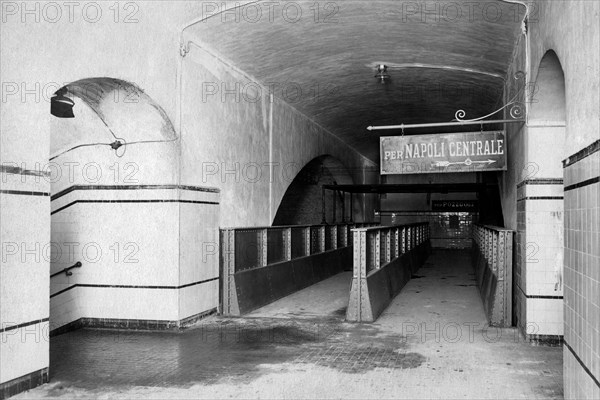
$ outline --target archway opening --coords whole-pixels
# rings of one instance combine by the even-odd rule
[[[280,204],[273,222],[273,226],[284,225],[301,225],[320,224],[323,218],[322,211],[322,185],[331,184],[352,184],[353,180],[348,171],[341,162],[332,156],[325,155],[313,159],[301,169],[288,188]],[[350,215],[349,206],[350,202],[348,194],[345,199],[341,194],[336,194],[335,221],[340,222]],[[325,213],[327,221],[331,222],[333,218],[334,200],[330,191],[325,198]],[[354,201],[352,212],[355,216],[359,209],[358,201]],[[342,215],[341,201],[346,201],[346,216]]]
[[[50,157],[49,168],[51,189],[50,306],[50,329],[53,336],[88,324],[101,323],[101,318],[130,319],[149,313],[147,309],[152,307],[139,303],[126,308],[121,307],[128,297],[134,297],[138,286],[147,285],[143,279],[152,270],[165,275],[160,259],[165,254],[176,254],[160,236],[166,231],[176,232],[177,212],[162,203],[165,191],[175,189],[178,182],[177,158],[178,154],[177,135],[171,122],[164,110],[140,88],[133,83],[109,77],[79,79],[57,90],[73,102],[73,118],[49,117],[50,133]],[[123,290],[115,294],[108,291],[106,285],[127,286],[129,291]],[[166,264],[177,265],[174,255]],[[168,319],[157,315],[155,319]],[[56,358],[52,352],[51,363]],[[118,141],[119,147],[112,147]]]

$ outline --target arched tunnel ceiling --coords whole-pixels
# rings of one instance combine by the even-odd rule
[[[368,132],[366,126],[409,123],[449,122],[457,109],[465,109],[467,118],[482,116],[501,106],[504,80],[525,11],[524,6],[499,0],[468,2],[436,1],[432,2],[378,1],[349,1],[331,2],[297,2],[283,11],[284,2],[270,8],[261,2],[241,7],[236,11],[215,15],[189,28],[190,39],[233,64],[268,87],[278,97],[282,98],[371,159],[378,160],[378,136],[396,134],[392,131]],[[374,77],[378,63],[388,64],[391,81],[383,85]],[[318,3],[319,17],[314,11]],[[424,130],[419,133],[434,133]]]

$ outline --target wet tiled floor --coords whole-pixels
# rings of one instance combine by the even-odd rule
[[[264,309],[257,318],[227,318],[213,317],[184,332],[139,332],[84,329],[51,338],[50,384],[19,395],[15,398],[383,398],[562,398],[562,348],[532,346],[523,342],[514,329],[488,328],[466,253],[444,252],[433,255],[375,324],[351,324],[330,316],[336,306],[327,306],[328,313],[321,318],[313,312],[313,318],[271,318]],[[278,313],[287,308],[285,298],[273,310]],[[339,287],[333,279],[322,287]]]

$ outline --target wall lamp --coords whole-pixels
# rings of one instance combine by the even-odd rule
[[[51,97],[51,114],[59,118],[74,118],[73,109],[74,101],[66,96],[67,90],[65,86],[56,91],[53,97]]]
[[[388,79],[390,79],[390,75],[387,72],[387,66],[383,64],[379,64],[377,68],[377,73],[374,77],[379,79],[379,80],[381,84],[385,84]]]

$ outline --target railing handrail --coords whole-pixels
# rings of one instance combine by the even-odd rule
[[[72,273],[68,271],[75,268],[80,268],[82,265],[83,264],[79,261],[73,265],[69,267],[63,269],[55,273],[50,275],[50,278],[54,277],[63,273],[64,273],[68,276],[72,275]]]
[[[363,226],[376,226],[378,222],[360,222],[354,223],[302,225],[236,228],[220,228],[220,248],[223,256],[221,261],[226,264],[229,274],[262,267],[299,258],[348,247],[353,245],[352,234],[352,228]]]
[[[501,227],[493,225],[489,225],[477,223],[475,223],[472,225],[495,231],[501,232],[509,231],[513,232],[514,230],[509,228]]]
[[[296,225],[290,225],[268,226],[258,226],[236,227],[225,227],[219,229],[223,230],[238,230],[271,229],[278,229],[301,228],[316,227],[339,226],[353,225],[370,224],[380,224],[374,221],[372,222],[350,222],[330,224],[331,223],[325,224],[318,224]]]
[[[353,228],[352,231],[361,232],[367,231],[378,230],[392,229],[406,227],[416,226],[429,225],[429,222],[417,222],[415,223],[404,224],[392,225],[385,225],[369,227]]]

